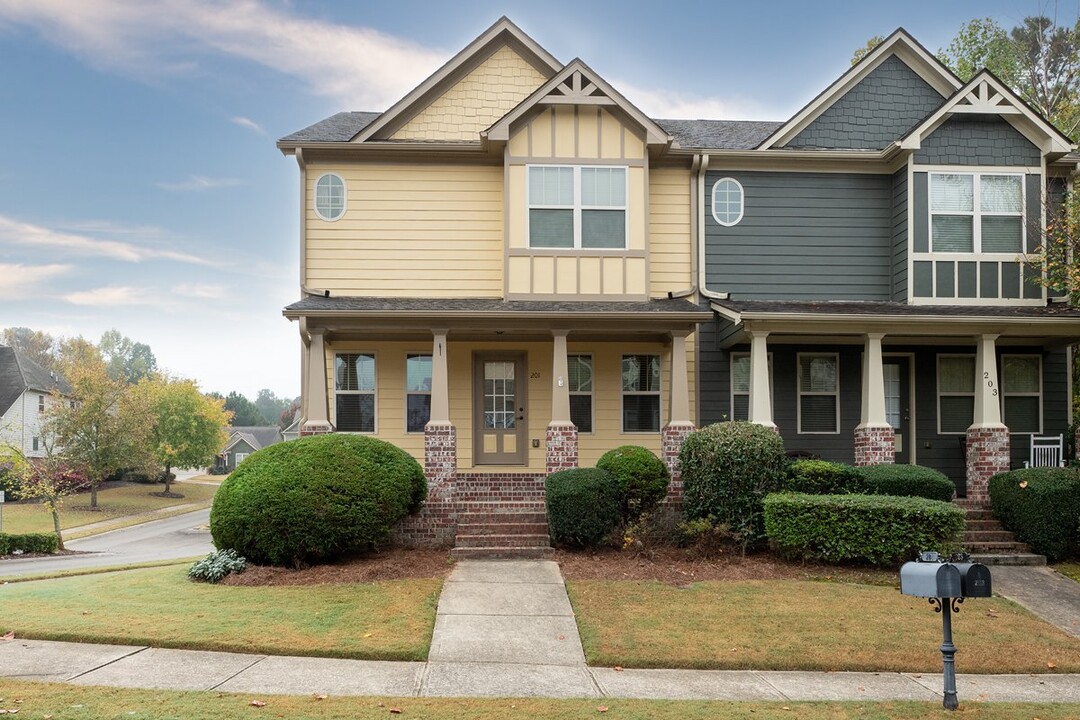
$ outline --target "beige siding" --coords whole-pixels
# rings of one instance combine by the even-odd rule
[[[650,295],[656,297],[671,291],[683,290],[693,285],[695,281],[692,275],[692,256],[694,249],[691,227],[690,200],[690,172],[686,169],[653,169],[649,172]]]
[[[308,176],[306,284],[314,288],[330,290],[332,294],[376,296],[442,296],[501,297],[503,290],[503,183],[501,167],[391,164],[308,165]],[[340,219],[330,223],[319,218],[313,210],[313,187],[319,176],[331,170],[345,178],[348,199],[346,211]]]
[[[400,140],[423,140],[478,141],[480,132],[496,122],[545,82],[546,78],[540,72],[507,46],[503,46],[391,136]]]

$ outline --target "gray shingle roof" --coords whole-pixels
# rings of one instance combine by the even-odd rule
[[[283,441],[278,426],[239,426],[229,428],[230,434],[230,438],[229,445],[232,445],[237,435],[243,439],[256,450]]]
[[[36,362],[14,348],[0,345],[0,414],[6,412],[17,399],[27,390],[49,393],[56,391],[62,394],[71,393],[71,388],[63,378],[55,376]]]
[[[348,142],[368,125],[382,114],[377,112],[340,112],[332,116],[282,138],[278,141],[284,143],[323,142]]]
[[[516,314],[521,313],[568,314],[631,313],[659,314],[666,313],[689,313],[700,314],[707,318],[712,315],[710,311],[682,298],[649,300],[640,302],[592,301],[506,301],[499,298],[423,298],[401,297],[363,297],[341,296],[327,297],[313,296],[287,306],[286,311],[300,312],[327,311],[383,313],[388,312],[475,312]]]
[[[784,124],[783,122],[763,121],[686,120],[658,119],[654,121],[673,136],[682,148],[753,149]]]
[[[822,315],[839,314],[877,316],[902,316],[988,318],[1014,317],[1023,318],[1060,318],[1080,321],[1080,309],[1061,303],[1039,306],[975,306],[953,305],[912,305],[897,302],[845,301],[729,300],[712,301],[716,305],[742,313],[768,313]]]

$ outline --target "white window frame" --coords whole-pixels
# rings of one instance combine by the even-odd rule
[[[1009,397],[1038,397],[1039,401],[1038,417],[1039,421],[1038,428],[1034,430],[1014,431],[1010,428],[1010,434],[1041,435],[1043,431],[1044,413],[1043,382],[1043,359],[1041,355],[1033,353],[1009,353],[1001,355],[1001,368],[999,376],[1001,383],[1001,415],[1003,423],[1005,418],[1005,405]],[[1004,369],[1006,357],[1035,358],[1038,363],[1038,392],[1011,392],[1006,384]]]
[[[663,355],[659,353],[647,352],[622,352],[619,357],[619,377],[620,399],[619,417],[621,434],[632,435],[655,435],[660,433],[664,427],[662,389],[664,373],[663,364]],[[657,357],[660,363],[660,377],[657,389],[653,391],[627,390],[623,389],[622,364],[624,358],[634,356]],[[625,399],[628,395],[639,396],[658,396],[658,427],[657,431],[645,430],[627,430],[625,426]]]
[[[527,246],[530,250],[551,251],[620,252],[625,252],[629,247],[630,222],[629,203],[630,194],[629,167],[618,165],[588,165],[542,164],[526,164],[526,184],[525,189],[526,211],[526,226]],[[573,210],[573,246],[564,248],[548,247],[536,247],[532,245],[530,215],[532,209]],[[624,181],[624,204],[620,206],[583,206],[581,197],[581,172],[583,168],[596,169],[614,169],[623,171]],[[573,170],[573,205],[533,205],[530,200],[531,172],[533,168],[569,168]],[[604,248],[582,248],[582,210],[622,211],[624,215],[624,234],[622,247]]]
[[[378,376],[379,360],[376,352],[361,350],[339,351],[334,353],[335,372],[334,383],[334,420],[336,426],[337,416],[337,399],[339,395],[373,395],[373,422],[371,431],[357,431],[353,430],[345,431],[337,430],[349,434],[374,435],[378,433],[379,404],[378,391]],[[344,355],[363,355],[371,357],[375,365],[373,389],[369,391],[365,390],[337,390],[336,368],[337,358]]]
[[[594,392],[596,384],[596,366],[594,356],[589,353],[575,353],[568,353],[568,366],[571,358],[579,357],[588,359],[590,369],[592,390],[584,391],[569,389],[569,396],[588,396],[590,399],[590,424],[591,430],[587,431],[582,431],[578,428],[579,434],[595,434],[596,425],[595,410],[595,397]],[[569,384],[569,375],[566,382]]]
[[[234,461],[233,465],[235,469],[242,461],[252,453],[242,453],[238,452],[234,454]]]
[[[31,447],[33,452],[38,452],[40,449],[40,441],[38,436],[33,436],[31,439]]]
[[[977,172],[946,169],[934,169],[928,171],[927,202],[928,254],[941,259],[969,259],[975,255],[1013,259],[1018,255],[1027,251],[1025,213],[1027,205],[1025,173],[982,170]],[[972,177],[973,194],[972,211],[943,211],[936,213],[933,209],[933,193],[934,177],[942,175],[963,175]],[[934,251],[933,222],[934,214],[972,217],[972,252],[942,251]],[[981,180],[984,176],[993,177],[1005,176],[1020,178],[1020,209],[1018,213],[981,211]],[[982,247],[982,217],[1020,217],[1020,248],[1018,252],[983,252]]]
[[[339,173],[331,172],[320,174],[313,186],[312,203],[315,214],[322,220],[328,222],[336,222],[345,216],[348,208],[348,186],[345,180]],[[331,217],[323,214],[319,206],[319,190],[320,184],[324,179],[329,177],[336,178],[342,183],[342,207],[341,211],[337,216]]]
[[[751,392],[737,392],[734,387],[734,374],[733,369],[735,359],[750,358],[751,352],[731,352],[729,360],[729,400],[730,420],[736,420],[735,415],[735,399],[736,395],[746,395],[748,399],[748,414],[750,408],[749,397]],[[768,379],[770,391],[770,403],[772,414],[774,414],[775,408],[775,396],[773,380],[773,352],[767,352],[769,377]],[[750,383],[752,388],[753,380],[751,367]]]
[[[713,184],[711,192],[711,211],[714,219],[720,226],[729,227],[737,225],[743,219],[745,211],[745,190],[741,183],[733,177],[722,177]],[[721,220],[716,211],[716,194],[720,184],[728,182],[732,183],[738,188],[739,194],[739,209],[737,217],[733,220],[727,221]]]
[[[838,435],[841,431],[840,398],[841,388],[841,370],[839,353],[819,352],[801,352],[796,354],[797,408],[797,435]],[[801,366],[801,360],[804,356],[813,357],[831,357],[835,359],[836,375],[836,388],[833,392],[813,391],[804,391],[802,387]],[[834,396],[835,400],[834,407],[836,426],[835,431],[804,431],[802,425],[802,398],[804,396]]]
[[[44,413],[46,406],[46,396],[43,394],[38,394],[38,413]]]
[[[976,355],[972,353],[940,353],[936,355],[935,364],[936,421],[938,435],[955,436],[966,435],[966,431],[950,431],[946,432],[942,430],[941,397],[971,397],[974,404],[975,394],[978,388],[978,369],[976,365]],[[941,389],[940,367],[942,358],[958,358],[956,357],[971,358],[974,376],[973,388],[971,392],[949,391],[944,393]]]
[[[425,391],[411,391],[408,386],[408,359],[415,357],[426,357],[432,360],[432,383],[433,381],[433,356],[431,351],[419,351],[417,352],[407,352],[405,356],[405,371],[404,380],[405,394],[404,417],[404,431],[408,434],[416,434],[423,433],[426,429],[414,430],[409,430],[409,405],[408,401],[410,396],[421,396],[426,395],[430,398],[432,393],[430,387]],[[429,402],[429,416],[428,421],[430,421],[430,399]]]

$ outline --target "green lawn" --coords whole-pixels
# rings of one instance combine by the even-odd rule
[[[571,720],[594,717],[610,720],[732,720],[748,718],[759,720],[949,720],[1074,720],[1080,716],[1080,704],[976,703],[963,700],[957,712],[943,711],[940,703],[876,702],[818,703],[667,701],[604,699],[555,700],[547,699],[396,698],[285,696],[88,687],[0,679],[0,709],[19,709],[19,717],[87,720],[173,718],[188,720],[224,720],[283,717],[292,720],[384,720],[391,717],[449,720],[505,720],[512,717],[534,720]],[[251,706],[255,699],[266,704],[261,707]]]
[[[80,533],[78,527],[110,520],[109,526],[97,532],[143,522],[146,518],[132,518],[133,515],[195,503],[200,507],[209,507],[217,488],[213,486],[184,483],[173,483],[173,492],[184,494],[184,498],[162,498],[150,494],[163,491],[164,486],[155,484],[135,484],[112,487],[98,492],[98,510],[89,509],[90,496],[88,492],[64,498],[60,516],[65,539],[73,539],[90,533]],[[53,529],[52,518],[41,504],[5,503],[3,507],[3,531],[11,534],[36,533],[51,533]],[[176,512],[191,511],[190,507]],[[166,517],[169,513],[154,517]]]
[[[1080,583],[1080,562],[1063,562],[1053,566],[1053,569],[1062,574]]]
[[[0,634],[13,630],[17,637],[83,642],[127,644],[271,654],[301,655],[390,660],[424,660],[429,649],[441,579],[419,579],[345,585],[234,587],[193,583],[186,578],[187,567],[165,567],[0,585]]]
[[[922,599],[903,596],[894,588],[854,584],[776,580],[699,582],[685,588],[654,582],[606,581],[573,581],[567,583],[589,664],[604,666],[789,670],[940,672],[941,617]],[[1080,639],[1073,638],[1005,599],[995,598],[967,600],[953,622],[958,672],[1000,673],[1080,672]]]

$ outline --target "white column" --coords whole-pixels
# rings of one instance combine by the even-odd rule
[[[882,343],[883,333],[870,333],[865,336],[863,359],[862,405],[861,410],[860,427],[881,427],[889,425],[887,418],[885,404],[885,392],[883,374]]]
[[[686,345],[686,341],[689,331],[671,332],[671,380],[669,414],[668,419],[668,424],[693,424],[690,415],[688,379],[688,365]]]
[[[567,344],[568,330],[553,330],[552,401],[550,424],[555,425],[565,425],[571,423],[570,410],[569,382]]]
[[[304,429],[319,429],[324,431],[331,426],[328,417],[328,396],[324,331],[320,329],[310,331],[310,343],[308,347],[308,359],[306,365],[307,375],[304,395],[307,403],[307,418],[304,424]]]
[[[433,329],[431,406],[429,424],[450,425],[448,394],[447,329]]]
[[[997,371],[995,341],[999,335],[981,335],[976,338],[977,343],[974,414],[973,427],[987,427],[1002,426],[1000,406],[1000,392]]]
[[[747,331],[751,338],[751,374],[749,404],[749,421],[770,427],[776,427],[772,417],[772,406],[770,389],[767,341],[768,331]]]

